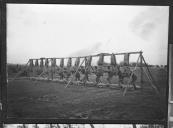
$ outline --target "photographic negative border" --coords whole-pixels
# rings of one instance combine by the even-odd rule
[[[37,124],[42,123],[74,123],[91,123],[95,124],[99,123],[102,124],[106,123],[113,124],[117,123],[118,124],[161,124],[165,125],[165,128],[167,126],[168,116],[166,115],[165,120],[161,121],[151,120],[152,121],[146,120],[92,120],[72,119],[55,119],[51,118],[43,119],[39,119],[31,118],[33,119],[23,118],[11,118],[7,117],[7,105],[8,107],[7,100],[7,66],[6,68],[7,55],[6,50],[7,52],[6,39],[6,27],[7,29],[6,22],[7,22],[6,15],[6,4],[10,3],[23,4],[69,4],[90,5],[129,5],[150,6],[169,6],[169,23],[168,44],[169,44],[173,43],[173,2],[170,1],[172,0],[140,0],[142,1],[136,0],[130,0],[132,1],[124,0],[102,0],[98,1],[94,0],[93,1],[87,0],[70,0],[66,1],[60,0],[54,0],[50,1],[46,0],[40,0],[36,1],[32,0],[8,0],[4,1],[1,1],[1,7],[0,5],[1,11],[1,39],[0,47],[1,49],[1,58],[0,56],[1,71],[0,69],[1,75],[0,80],[2,100],[2,118],[0,118],[1,122],[6,124],[11,123],[9,124],[15,123],[13,124],[20,123],[32,124],[37,123]],[[168,47],[167,61],[167,65],[168,69],[167,76],[169,76],[169,49]],[[167,87],[166,91],[167,95],[167,100],[169,95],[169,90],[168,81],[167,79]],[[168,108],[168,99],[166,102]],[[164,111],[168,113],[168,109]]]
[[[32,125],[32,127],[37,128],[40,126],[38,125],[50,125],[47,127],[53,128],[55,127],[62,128],[61,126],[65,127],[63,126],[66,125],[64,126],[69,125],[66,127],[72,128],[76,126],[77,125],[78,125],[78,128],[79,128],[80,125],[81,127],[85,128],[86,125],[90,126],[88,127],[90,128],[94,128],[99,126],[97,125],[101,125],[101,127],[105,127],[105,125],[107,125],[108,128],[108,125],[114,125],[116,128],[117,126],[118,125],[120,126],[121,125],[121,127],[124,125],[124,126],[128,126],[127,125],[132,127],[135,128],[136,128],[140,125],[145,126],[143,127],[147,126],[150,128],[151,127],[158,128],[158,126],[162,126],[160,127],[165,128],[165,126],[161,124],[20,124],[16,124],[16,125],[21,126],[25,128],[29,127],[26,125]],[[4,128],[9,128],[9,126],[7,125],[13,125],[15,124],[3,124]],[[148,126],[150,125],[151,125],[153,126]],[[17,128],[17,126],[15,127]]]
[[[173,98],[172,97],[173,93],[172,90],[173,84],[172,86],[173,82],[173,79],[171,79],[173,75],[173,67],[172,69],[173,65],[170,63],[173,63],[173,53],[172,55],[173,51],[173,44],[169,44],[169,52],[170,50],[169,54],[170,52],[169,57],[169,70],[170,68],[169,74],[170,78],[169,76],[169,94],[168,103],[169,101],[168,106],[168,128],[173,122],[173,118],[171,114],[173,107],[172,109],[173,102]]]

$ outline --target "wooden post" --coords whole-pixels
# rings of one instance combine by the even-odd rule
[[[153,83],[156,85],[156,83],[152,75],[152,74],[149,69],[148,65],[145,60],[143,56],[142,57],[143,61],[145,65],[150,77],[151,77]]]
[[[142,57],[142,58],[144,62],[146,68],[148,72],[148,75],[147,73],[144,69],[146,75],[148,79],[151,84],[152,87],[156,90],[157,94],[161,95],[159,93],[158,87],[157,89],[156,82],[154,80],[154,78],[153,78],[151,73],[145,60],[143,56]]]
[[[140,77],[141,89],[143,89],[143,63],[142,54],[143,52],[141,50],[140,55]]]

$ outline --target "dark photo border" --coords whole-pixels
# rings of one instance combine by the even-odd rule
[[[7,70],[6,66],[7,60],[7,55],[6,50],[7,52],[6,39],[6,27],[7,29],[6,22],[7,22],[6,17],[6,4],[10,3],[23,4],[71,4],[92,5],[133,5],[146,6],[169,6],[169,29],[168,40],[168,44],[172,44],[173,42],[173,2],[170,0],[98,0],[100,1],[92,0],[65,0],[67,1],[61,0],[11,0],[8,0],[4,1],[0,1],[0,14],[1,18],[0,25],[1,25],[0,34],[1,38],[0,39],[0,56],[1,54],[0,61],[0,91],[1,96],[0,96],[2,103],[2,111],[0,114],[0,119],[1,123],[8,124],[38,124],[45,123],[43,124],[50,123],[56,123],[63,124],[61,123],[81,124],[79,123],[86,124],[90,123],[97,124],[162,124],[166,127],[167,127],[168,115],[164,118],[167,119],[162,121],[148,120],[92,120],[72,119],[55,119],[51,118],[43,119],[31,119],[27,118],[23,119],[19,118],[8,118],[7,115],[7,105],[8,107],[7,100],[7,83],[6,78],[7,80],[7,73],[6,75]],[[169,49],[168,47],[167,61],[168,69],[167,76],[169,76]],[[169,91],[168,80],[167,78],[167,87],[166,91],[167,95],[167,99],[169,95]],[[168,100],[167,100],[166,103],[168,108]],[[166,110],[167,114],[168,113],[168,109]]]

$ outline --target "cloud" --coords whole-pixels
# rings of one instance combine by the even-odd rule
[[[85,48],[79,50],[75,52],[70,54],[70,56],[84,56],[91,55],[97,52],[100,48],[102,44],[101,42],[97,42],[99,43],[94,43],[94,44]]]
[[[163,32],[164,29],[165,31],[165,25],[169,26],[168,25],[168,15],[169,13],[168,8],[162,7],[148,7],[148,8],[137,15],[130,24],[130,29],[137,35],[144,40],[148,40],[147,41],[155,39],[154,37],[156,37],[157,41],[162,40],[164,40],[161,38],[166,38],[164,37],[168,34],[167,33],[166,31]],[[164,34],[165,32],[166,34]]]

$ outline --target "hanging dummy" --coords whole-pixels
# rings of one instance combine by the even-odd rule
[[[31,71],[32,73],[34,64],[33,62],[33,59],[29,59],[29,71]]]
[[[51,58],[51,66],[54,67],[56,66],[56,59],[55,58]]]
[[[36,67],[39,66],[38,61],[38,59],[35,60],[35,65]]]
[[[128,66],[129,64],[129,54],[127,53],[125,54],[124,55],[124,66]]]
[[[71,68],[72,62],[72,58],[68,58],[67,65],[66,74],[66,78],[67,82],[70,77],[72,69]]]
[[[74,67],[72,72],[75,73],[76,71],[75,77],[75,80],[78,81],[80,80],[80,74],[78,70],[76,73],[77,68],[79,67],[80,63],[80,57],[77,57],[75,61]]]
[[[44,63],[43,62],[43,58],[41,58],[40,61],[40,67],[43,67]]]
[[[131,71],[129,65],[129,53],[125,53],[127,54],[124,54],[124,66],[123,71],[124,75],[129,76]]]
[[[100,54],[99,57],[99,59],[97,63],[99,66],[103,65],[104,61],[104,54]]]
[[[100,54],[99,57],[99,59],[97,63],[98,65],[98,67],[96,67],[96,84],[100,83],[101,82],[101,78],[103,75],[103,68],[102,70],[103,67],[102,66],[104,62],[104,54]]]
[[[86,66],[87,64],[87,66],[91,66],[92,58],[92,56],[89,56],[87,60]]]
[[[85,66],[87,66],[87,59],[88,61],[87,57],[83,58],[85,59]]]
[[[72,63],[72,58],[69,58],[67,63],[67,67],[71,67]]]
[[[84,84],[88,81],[89,81],[90,65],[91,67],[92,56],[87,57],[89,58],[85,58],[86,62],[85,60],[85,69],[81,72],[83,72],[84,76],[83,80]]]
[[[118,73],[118,67],[115,65],[117,65],[116,60],[116,58],[114,54],[112,54],[110,60],[111,58],[111,62],[110,65],[112,66],[108,66],[108,70],[107,71],[108,75],[107,80],[110,85],[111,83],[112,78],[115,74],[115,77]]]
[[[63,70],[64,64],[64,58],[61,58],[60,61],[60,69],[59,70],[60,80],[64,79],[64,68]]]
[[[64,67],[64,58],[61,58],[60,62],[60,66],[61,68]]]
[[[34,66],[33,59],[30,59],[29,62],[29,66],[32,67]]]
[[[116,58],[114,54],[112,54],[111,57],[111,64],[112,66],[116,66]]]
[[[51,78],[53,79],[55,71],[56,73],[55,69],[56,63],[56,59],[55,58],[51,58]]]
[[[45,66],[48,67],[49,65],[49,60],[47,59],[45,59]]]
[[[80,58],[78,58],[80,57],[76,58],[75,63],[75,67],[78,67],[80,63]]]

